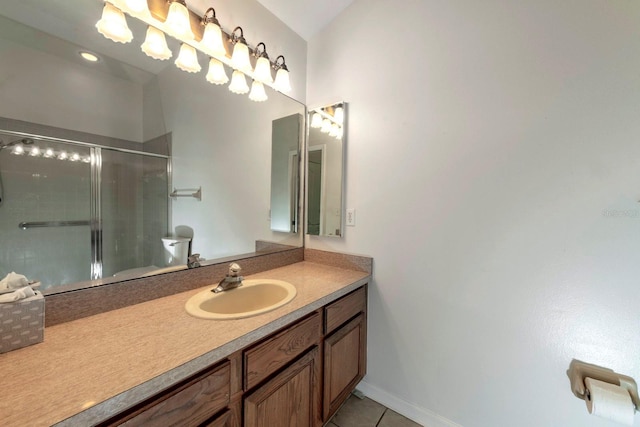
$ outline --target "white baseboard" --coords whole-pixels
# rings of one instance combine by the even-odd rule
[[[383,405],[425,427],[462,427],[462,426],[448,419],[428,410],[420,408],[402,399],[392,395],[377,387],[369,384],[362,380],[356,387],[369,398]]]

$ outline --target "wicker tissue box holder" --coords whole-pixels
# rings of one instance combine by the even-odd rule
[[[36,295],[19,301],[8,303],[0,303],[0,354],[13,350],[35,344],[43,341],[44,335],[44,316],[45,300],[41,292],[35,291]]]

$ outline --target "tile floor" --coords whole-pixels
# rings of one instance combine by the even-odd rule
[[[361,399],[352,394],[345,403],[325,427],[421,427],[420,425],[368,398]]]

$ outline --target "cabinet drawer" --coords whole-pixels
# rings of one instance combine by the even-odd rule
[[[228,405],[230,398],[230,363],[226,362],[221,366],[206,370],[190,380],[163,396],[149,403],[121,425],[130,426],[167,426],[171,425],[194,426],[201,424],[214,414]]]
[[[252,348],[244,352],[244,366],[245,392],[282,367],[319,341],[322,333],[321,317],[320,313],[315,313],[311,317],[281,332]]]
[[[344,323],[358,314],[366,310],[366,294],[365,287],[361,287],[355,291],[330,304],[325,307],[325,334],[328,334]]]

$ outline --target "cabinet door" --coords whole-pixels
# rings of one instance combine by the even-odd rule
[[[323,410],[323,420],[327,421],[347,398],[358,383],[364,377],[366,370],[366,329],[365,314],[360,315],[328,337],[324,343],[324,387]]]
[[[320,394],[320,364],[318,347],[314,347],[302,357],[293,363],[286,369],[245,398],[244,413],[246,427],[313,427],[321,425],[319,404]]]

